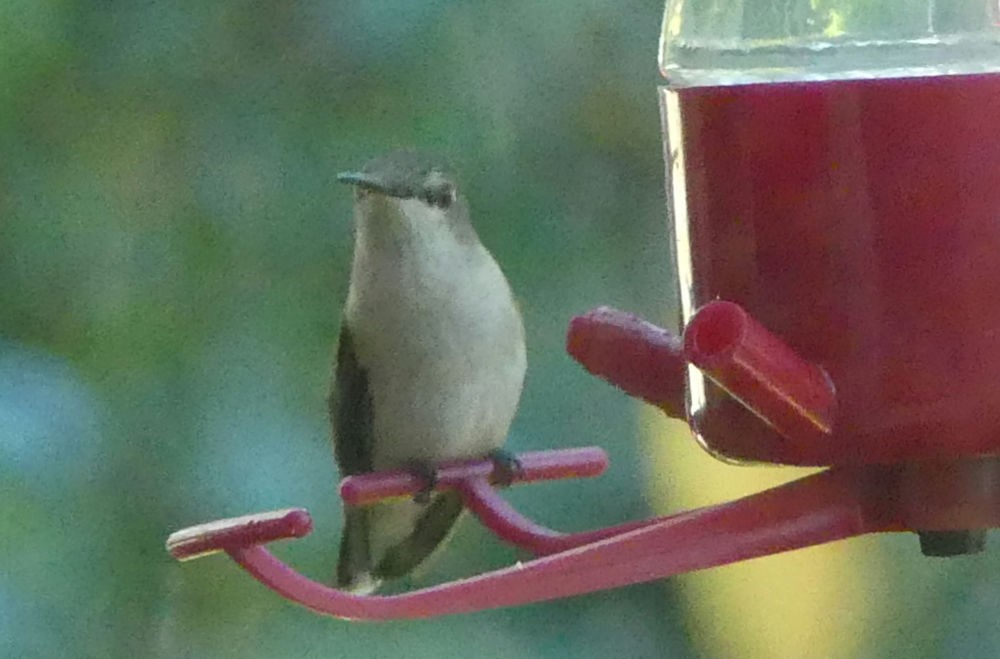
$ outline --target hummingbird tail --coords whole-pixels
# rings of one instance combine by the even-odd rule
[[[400,542],[387,549],[371,573],[376,580],[385,580],[398,578],[407,575],[432,555],[445,541],[463,510],[463,503],[460,493],[453,491],[446,491],[435,496],[417,520],[412,533]]]
[[[369,594],[376,590],[380,583],[371,573],[370,538],[370,510],[365,508],[344,506],[344,528],[341,539],[336,576],[337,588],[357,594]]]

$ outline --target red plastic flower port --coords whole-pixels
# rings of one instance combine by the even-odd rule
[[[692,318],[684,332],[684,356],[711,379],[791,442],[823,441],[831,431],[835,420],[836,400],[833,383],[823,369],[804,359],[734,303],[718,300],[705,305]]]

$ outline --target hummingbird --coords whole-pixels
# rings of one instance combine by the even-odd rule
[[[415,497],[362,507],[344,506],[344,523],[336,575],[337,587],[356,593],[372,593],[381,583],[410,574],[444,543],[464,509],[461,497],[456,491],[433,493],[435,464],[445,460],[492,457],[500,473],[511,477],[517,461],[501,449],[518,406],[527,365],[523,322],[508,281],[490,252],[483,246],[471,222],[469,206],[449,169],[432,158],[410,151],[396,151],[368,162],[360,171],[340,173],[337,179],[354,187],[355,241],[348,294],[343,312],[329,402],[335,456],[342,476],[406,467],[421,476],[427,488]]]

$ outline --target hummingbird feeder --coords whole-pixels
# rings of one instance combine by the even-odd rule
[[[267,550],[266,542],[308,535],[312,520],[299,508],[212,522],[171,534],[167,549],[182,560],[221,550],[276,593],[313,610],[342,618],[376,620],[454,614],[560,598],[632,584],[871,533],[915,531],[925,555],[952,556],[982,551],[987,531],[1000,525],[1000,63],[994,53],[1000,23],[995,0],[969,1],[969,12],[928,3],[918,18],[930,24],[917,30],[896,11],[887,25],[913,31],[890,40],[865,33],[880,17],[847,15],[799,2],[807,16],[788,14],[772,35],[765,12],[751,22],[749,2],[729,1],[741,20],[723,20],[694,0],[667,2],[661,65],[668,84],[660,90],[668,191],[682,315],[678,334],[607,306],[572,319],[566,348],[587,370],[689,425],[703,447],[724,460],[826,467],[818,473],[736,501],[584,533],[562,534],[520,515],[492,488],[492,460],[441,464],[436,489],[457,489],[474,515],[501,540],[530,551],[537,557],[493,572],[398,595],[353,595],[322,585],[294,571]],[[599,448],[522,453],[514,483],[599,475],[608,460]],[[355,506],[417,493],[423,484],[407,471],[350,476],[341,482],[341,498]],[[718,18],[718,34],[709,34],[700,19]]]

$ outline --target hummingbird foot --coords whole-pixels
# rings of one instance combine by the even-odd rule
[[[430,503],[432,493],[434,492],[438,482],[437,470],[433,463],[416,461],[410,464],[409,471],[422,482],[421,488],[413,497],[413,502],[426,505]]]
[[[494,469],[492,481],[494,484],[506,487],[510,486],[515,478],[523,475],[524,469],[522,464],[515,454],[504,449],[497,449],[490,452],[489,456],[494,465]]]

